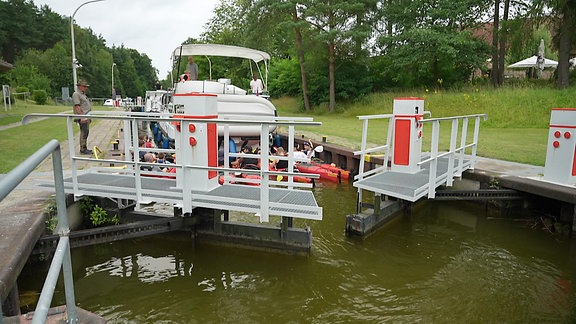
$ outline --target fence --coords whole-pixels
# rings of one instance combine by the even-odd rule
[[[54,178],[58,216],[58,225],[57,230],[60,237],[57,248],[50,266],[33,318],[32,323],[45,323],[59,275],[60,269],[62,269],[65,289],[67,318],[69,323],[77,323],[77,319],[70,253],[69,230],[66,207],[63,174],[62,161],[59,142],[56,140],[52,140],[45,145],[4,177],[0,182],[0,202],[4,199],[41,163],[51,154],[53,162]],[[3,318],[0,302],[0,323],[3,322]],[[7,297],[5,296],[0,296],[2,301]]]

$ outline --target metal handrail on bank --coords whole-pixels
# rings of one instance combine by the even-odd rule
[[[69,228],[68,224],[65,197],[63,171],[60,145],[57,140],[51,140],[40,149],[6,175],[0,182],[0,201],[4,200],[26,177],[50,155],[52,155],[55,188],[58,217],[58,231],[60,239],[40,295],[33,317],[32,323],[45,323],[46,321],[59,275],[60,269],[62,269],[64,281],[66,301],[66,308],[68,323],[77,323],[78,321],[76,310],[71,261],[69,239]],[[0,301],[0,322],[3,322],[3,315]],[[2,302],[7,296],[1,295]]]

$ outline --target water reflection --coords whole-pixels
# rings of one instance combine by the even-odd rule
[[[350,185],[329,185],[316,187],[315,193],[320,205],[324,206],[324,220],[320,222],[298,220],[298,226],[309,225],[313,232],[313,249],[310,257],[297,257],[198,244],[194,246],[186,235],[174,233],[83,248],[74,249],[72,256],[77,300],[80,306],[103,316],[111,323],[213,323],[242,322],[323,323],[344,322],[507,323],[572,322],[576,314],[576,294],[573,287],[576,277],[576,247],[573,241],[563,241],[529,229],[521,223],[502,220],[486,220],[483,207],[473,204],[440,202],[421,205],[409,216],[401,217],[365,240],[347,238],[344,234],[345,216],[355,211],[356,192]],[[20,290],[40,289],[41,283],[34,279],[35,273],[21,278]],[[64,298],[61,290],[53,304],[64,304]]]
[[[168,280],[172,277],[185,275],[186,272],[192,272],[192,267],[185,269],[183,260],[177,260],[174,256],[170,255],[161,257],[155,257],[139,254],[122,258],[114,258],[101,264],[94,265],[86,268],[86,276],[90,276],[100,272],[105,272],[108,276],[130,277],[134,276],[144,283],[148,283]]]

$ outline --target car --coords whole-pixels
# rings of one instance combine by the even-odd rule
[[[116,105],[115,100],[111,99],[106,99],[104,103],[103,102],[103,106],[117,107],[118,106],[123,107],[125,106],[125,102],[121,100],[118,100],[118,102]]]

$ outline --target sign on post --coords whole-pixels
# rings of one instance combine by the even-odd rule
[[[5,111],[11,110],[11,106],[10,89],[9,85],[3,85],[2,88],[3,98]]]

